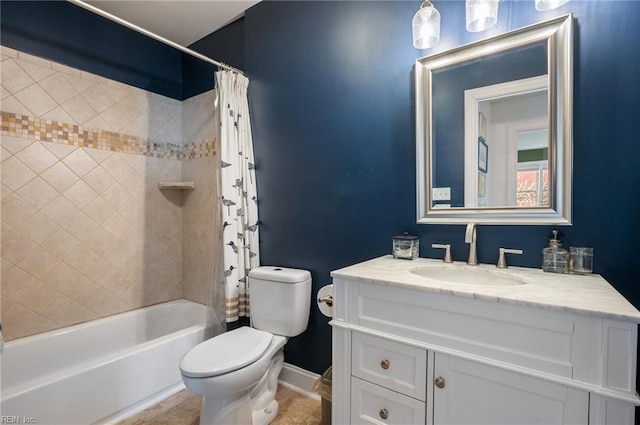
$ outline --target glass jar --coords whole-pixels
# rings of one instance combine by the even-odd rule
[[[418,257],[419,253],[419,238],[415,236],[408,235],[408,233],[404,233],[403,235],[393,236],[393,249],[392,254],[395,259],[405,259],[412,260]]]
[[[570,273],[577,274],[591,274],[593,271],[593,248],[579,247],[570,247]]]

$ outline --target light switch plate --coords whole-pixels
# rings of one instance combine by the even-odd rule
[[[432,191],[432,200],[436,201],[439,200],[445,201],[449,201],[451,197],[451,189],[448,187],[444,188],[433,188]]]

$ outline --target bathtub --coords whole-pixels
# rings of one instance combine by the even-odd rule
[[[184,388],[178,365],[179,359],[191,348],[203,340],[206,322],[206,307],[186,300],[178,300],[152,306],[73,326],[7,342],[0,358],[1,396],[0,413],[3,423],[35,423],[39,425],[82,425],[115,423],[159,401]]]

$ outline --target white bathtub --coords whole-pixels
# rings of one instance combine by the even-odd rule
[[[203,340],[206,321],[206,307],[189,301],[179,300],[132,311],[101,319],[8,342],[0,358],[1,372],[1,398],[0,413],[3,420],[14,418],[23,423],[35,423],[39,425],[80,425],[114,423],[182,389],[183,385],[178,365],[179,360],[184,353]]]

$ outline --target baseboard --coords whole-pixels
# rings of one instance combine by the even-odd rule
[[[278,380],[279,384],[301,394],[316,400],[321,400],[320,395],[313,391],[313,383],[321,376],[317,374],[287,363],[284,364]]]

